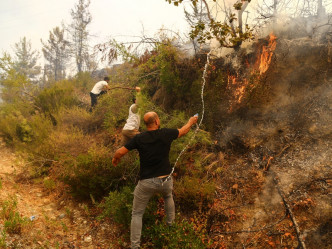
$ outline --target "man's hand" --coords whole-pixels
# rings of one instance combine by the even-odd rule
[[[187,124],[185,124],[181,129],[177,129],[179,130],[179,134],[178,137],[181,137],[189,132],[192,125],[196,123],[197,123],[198,117],[196,116],[191,117],[188,121]]]
[[[103,88],[104,91],[109,91],[111,89],[109,85],[105,85]]]
[[[189,122],[191,126],[196,123],[197,123],[198,119],[198,117],[196,116],[194,116],[190,118],[188,122]]]
[[[120,158],[117,158],[113,157],[112,162],[113,166],[117,166],[120,161]]]
[[[120,161],[120,160],[123,156],[129,152],[128,148],[127,150],[124,146],[120,148],[116,151],[112,160],[112,164],[115,166],[117,166]]]
[[[138,92],[140,92],[141,88],[140,90],[140,87],[135,87],[135,90]]]

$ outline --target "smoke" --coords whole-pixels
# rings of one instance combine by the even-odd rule
[[[183,57],[189,59],[193,58],[195,55],[197,48],[198,50],[197,45],[198,47],[197,43],[194,42],[196,41],[191,41],[193,42],[187,42],[178,46],[180,51],[181,51]]]
[[[318,178],[329,172],[327,166],[332,160],[331,140],[332,134],[332,77],[327,45],[307,38],[299,38],[290,40],[279,37],[273,63],[265,74],[265,80],[259,83],[269,85],[269,101],[260,107],[249,108],[243,113],[233,113],[227,124],[223,124],[219,134],[219,142],[222,148],[230,149],[235,152],[246,153],[250,152],[251,160],[258,164],[266,165],[267,161],[263,161],[263,157],[273,157],[273,164],[278,168],[279,176],[286,192],[291,191],[293,187],[314,177]],[[235,54],[229,53],[228,57],[235,69],[246,66],[239,64],[239,53]],[[301,171],[301,178],[294,177]]]
[[[318,16],[313,13],[312,15],[305,16],[290,14],[292,13],[278,12],[274,17],[270,19],[257,31],[257,36],[262,37],[267,36],[270,32],[274,32],[278,36],[289,39],[293,39],[303,37],[309,37],[314,39],[318,41],[325,38],[326,33],[332,30],[332,20],[331,16],[325,14]]]
[[[243,225],[244,229],[256,227],[260,224],[272,224],[285,214],[285,209],[272,177],[268,177],[271,171],[278,179],[280,188],[284,193],[291,208],[299,222],[301,231],[308,235],[306,243],[315,245],[314,241],[316,236],[317,245],[321,245],[322,235],[317,224],[324,227],[332,218],[330,182],[325,179],[332,179],[332,88],[331,45],[326,38],[326,26],[317,29],[318,25],[329,20],[323,18],[319,20],[309,17],[291,18],[280,15],[278,21],[268,26],[259,34],[264,38],[273,30],[277,38],[277,45],[270,64],[268,70],[259,76],[259,80],[249,82],[256,87],[248,89],[242,103],[230,113],[222,113],[223,117],[218,134],[218,141],[221,148],[229,157],[240,158],[244,161],[242,167],[247,169],[251,167],[260,172],[264,172],[264,185],[254,203],[254,208],[246,210],[252,219],[244,220]],[[222,61],[232,74],[243,78],[250,77],[257,56],[268,43],[267,39],[260,39],[247,45],[236,51],[222,48],[214,54],[223,57]],[[241,238],[245,241],[246,234],[242,234]],[[224,103],[220,105],[229,105],[229,103]]]

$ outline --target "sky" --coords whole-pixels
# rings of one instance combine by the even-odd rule
[[[89,9],[92,16],[92,22],[89,26],[89,30],[91,37],[91,44],[95,45],[97,43],[106,41],[110,38],[114,38],[118,41],[133,41],[135,36],[141,36],[142,32],[151,37],[162,27],[185,34],[190,30],[184,16],[183,6],[176,7],[163,0],[91,0]],[[32,49],[40,51],[42,46],[40,39],[46,42],[49,36],[49,31],[57,26],[61,26],[62,21],[68,25],[71,19],[70,11],[79,0],[0,0],[0,56],[4,51],[13,53],[14,44],[19,42],[21,38],[25,37],[32,42]]]

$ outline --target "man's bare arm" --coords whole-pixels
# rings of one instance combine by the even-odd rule
[[[191,117],[187,123],[188,124],[185,124],[182,128],[178,129],[179,131],[179,133],[178,137],[181,137],[185,135],[189,132],[192,125],[196,123],[197,123],[198,117],[194,116],[192,117]]]
[[[136,101],[134,106],[132,106],[131,111],[136,114],[137,112],[138,114],[139,107],[141,103],[141,97],[140,88],[138,87],[136,87],[137,94],[136,95]]]
[[[112,164],[115,166],[117,166],[120,161],[120,160],[123,156],[129,152],[129,150],[123,146],[116,151],[112,160]]]
[[[107,91],[111,89],[109,85],[105,85],[103,88],[103,90]]]

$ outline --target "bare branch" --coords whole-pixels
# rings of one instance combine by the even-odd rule
[[[288,203],[285,195],[281,188],[280,188],[278,179],[275,173],[273,172],[271,173],[274,175],[273,180],[280,196],[281,196],[284,205],[287,211],[290,216],[291,220],[294,225],[296,232],[298,240],[300,244],[303,249],[306,249],[306,247],[301,234],[298,224],[294,215]]]

